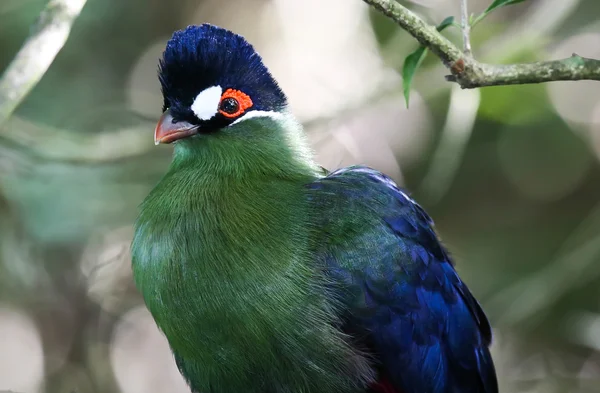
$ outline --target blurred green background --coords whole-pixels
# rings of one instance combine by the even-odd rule
[[[404,57],[417,47],[414,40],[383,17],[370,11],[360,0],[89,0],[74,26],[71,36],[45,76],[0,132],[0,388],[25,393],[132,393],[189,392],[175,368],[165,341],[152,322],[131,282],[128,249],[138,205],[168,167],[172,147],[153,145],[153,128],[162,108],[156,73],[157,59],[173,30],[207,21],[237,31],[254,43],[290,98],[292,109],[304,124],[321,163],[330,169],[358,162],[383,170],[409,189],[434,218],[442,238],[457,259],[459,272],[485,307],[497,333],[493,349],[502,392],[600,392],[600,85],[596,82],[560,83],[463,91],[443,80],[446,71],[435,57],[428,58],[414,80],[410,109],[405,109],[399,73]],[[531,0],[495,12],[472,32],[476,58],[491,63],[520,62],[579,55],[600,58],[600,2],[596,0]],[[0,71],[6,67],[21,46],[46,2],[42,0],[0,0]],[[422,0],[405,3],[433,24],[459,12],[457,0]],[[484,10],[492,0],[469,0],[472,12]],[[447,36],[459,43],[459,31],[449,28]]]

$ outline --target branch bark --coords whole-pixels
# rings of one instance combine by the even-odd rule
[[[490,86],[539,83],[555,81],[600,80],[600,60],[585,58],[575,54],[565,59],[522,64],[500,65],[485,64],[477,61],[471,55],[464,52],[438,32],[435,27],[426,23],[415,14],[394,0],[362,0],[391,19],[416,39],[420,43],[441,59],[443,63],[452,73],[445,78],[449,81],[456,82],[464,89]]]
[[[73,23],[80,13],[87,0],[50,0],[32,29],[32,33],[9,66],[0,80],[0,127],[4,124],[18,106],[43,76],[52,63],[54,59],[65,43],[69,35]]]
[[[461,26],[463,38],[463,50],[466,55],[470,55],[472,51],[471,47],[470,38],[470,27],[468,11],[468,0],[461,0]]]

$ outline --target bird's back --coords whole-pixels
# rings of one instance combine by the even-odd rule
[[[496,375],[488,347],[491,341],[491,329],[486,317],[478,303],[455,271],[449,255],[440,242],[433,229],[433,223],[425,211],[383,174],[366,167],[352,167],[337,171],[310,184],[311,198],[314,208],[320,211],[322,234],[318,241],[322,243],[320,255],[325,266],[324,272],[332,282],[331,292],[345,303],[343,330],[356,340],[355,345],[366,349],[375,360],[374,364],[379,371],[378,382],[372,389],[384,393],[498,393]]]

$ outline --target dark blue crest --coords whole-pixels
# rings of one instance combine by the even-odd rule
[[[164,99],[164,110],[170,108],[174,118],[196,124],[205,123],[196,118],[190,107],[198,94],[209,87],[220,85],[224,90],[231,89],[239,90],[251,97],[253,104],[252,110],[279,111],[286,107],[287,103],[286,97],[254,49],[243,37],[223,28],[207,24],[197,26],[190,26],[183,30],[175,32],[168,42],[159,66],[159,77]],[[229,119],[222,118],[212,120],[213,126],[224,125]]]

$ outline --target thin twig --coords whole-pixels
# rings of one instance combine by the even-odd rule
[[[0,127],[4,124],[27,95],[43,76],[52,63],[54,59],[65,43],[68,37],[73,23],[80,13],[87,0],[50,0],[32,29],[32,33],[8,67],[0,80]]]
[[[415,14],[394,0],[362,0],[393,20],[403,29],[413,36],[422,45],[440,58],[445,66],[450,69],[451,74],[445,78],[449,81],[456,82],[463,88],[475,88],[489,86],[539,83],[557,81],[596,80],[600,82],[600,60],[584,58],[575,54],[571,57],[559,60],[530,63],[525,64],[495,65],[481,63],[468,56],[455,45],[438,32],[433,26],[427,24]]]
[[[470,39],[470,28],[468,12],[468,3],[467,5],[468,0],[461,0],[461,27],[463,39],[463,50],[464,54],[468,56],[472,54]]]

